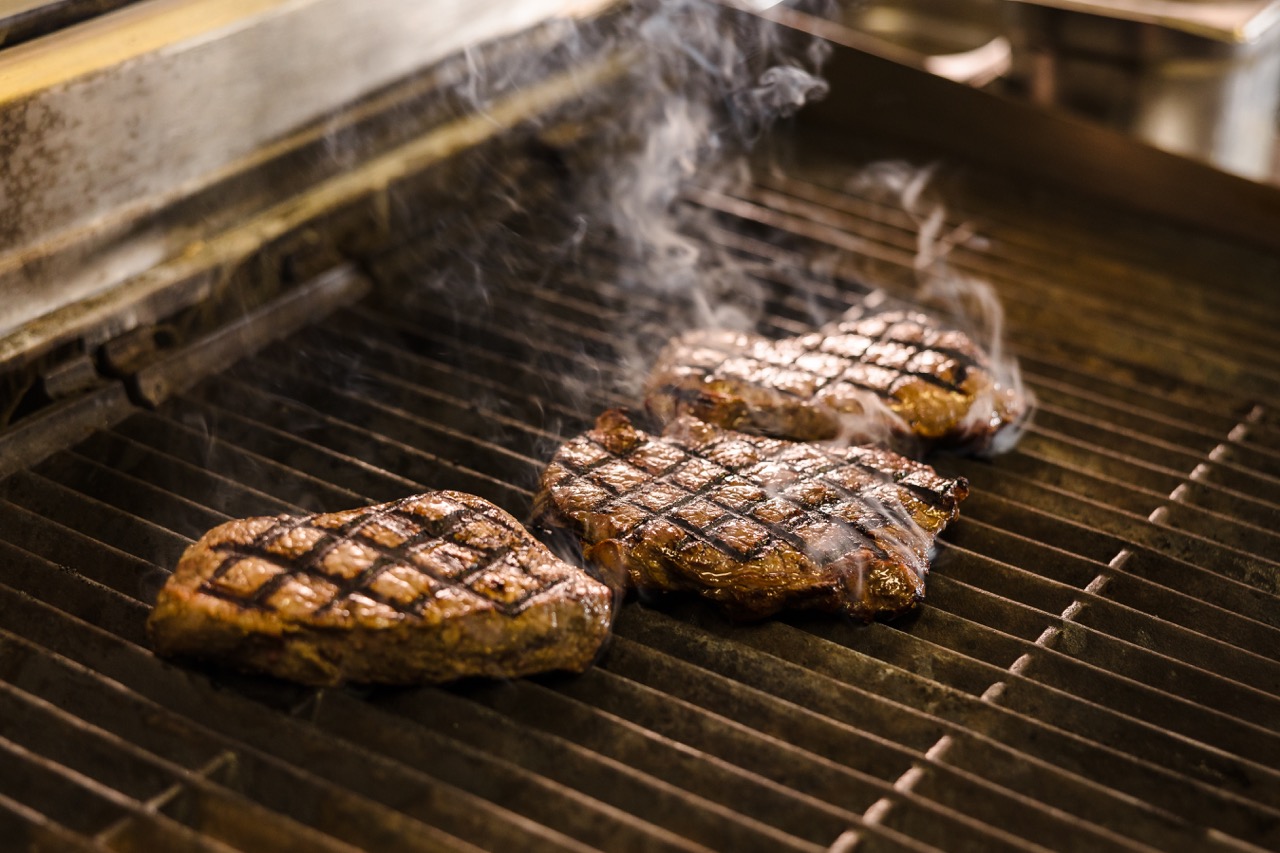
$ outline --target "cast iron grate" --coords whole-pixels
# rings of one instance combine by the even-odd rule
[[[610,328],[628,297],[611,281],[604,249],[549,287],[515,281],[492,292],[486,310],[469,317],[430,299],[404,306],[392,287],[5,481],[0,489],[0,825],[9,837],[53,848],[331,849],[926,850],[1241,850],[1280,846],[1280,551],[1275,522],[1280,514],[1280,355],[1271,343],[1280,310],[1268,296],[1278,260],[1057,198],[1027,202],[992,180],[958,192],[954,214],[988,239],[955,247],[951,263],[995,283],[1008,309],[1010,339],[1042,409],[1018,449],[991,462],[941,458],[942,471],[969,477],[974,487],[930,574],[928,607],[908,622],[857,627],[833,619],[789,618],[740,627],[689,601],[625,607],[606,657],[587,674],[415,690],[315,690],[168,664],[148,652],[141,626],[166,571],[195,537],[231,516],[345,509],[435,487],[473,491],[525,517],[539,470],[557,443],[607,406],[629,402],[602,382],[564,383],[606,371],[622,357]],[[689,199],[721,217],[709,239],[758,266],[768,298],[765,331],[789,335],[858,298],[863,269],[823,280],[810,275],[808,257],[832,246],[853,250],[906,280],[915,258],[914,234],[876,199],[841,187],[847,164],[814,157],[737,195],[698,189]],[[384,286],[409,276],[421,251],[386,255],[372,269]]]

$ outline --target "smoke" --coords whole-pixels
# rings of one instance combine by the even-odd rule
[[[775,25],[729,8],[700,0],[659,0],[641,6],[631,90],[637,95],[623,115],[623,137],[638,140],[638,147],[630,153],[624,143],[617,161],[600,173],[605,185],[588,190],[628,250],[633,284],[688,298],[700,324],[726,327],[754,320],[724,297],[752,289],[738,265],[710,249],[710,242],[698,239],[701,225],[698,212],[675,204],[682,187],[695,177],[702,185],[735,185],[747,179],[744,154],[780,118],[793,114],[808,101],[826,95],[827,85],[819,76],[822,50],[787,43]]]
[[[419,280],[414,297],[447,304],[464,319],[473,308],[484,314],[501,301],[489,299],[497,282],[517,281],[532,294],[562,294],[568,324],[498,318],[502,333],[526,337],[539,358],[554,357],[532,370],[555,378],[541,396],[580,416],[548,420],[536,450],[542,459],[554,452],[559,436],[580,430],[603,407],[638,403],[657,354],[671,339],[690,329],[755,330],[764,316],[769,277],[777,280],[797,271],[759,269],[771,260],[746,260],[714,238],[717,213],[682,199],[689,184],[733,198],[750,191],[753,148],[772,126],[828,92],[820,74],[830,46],[744,11],[705,0],[641,0],[620,12],[556,25],[554,53],[470,51],[455,96],[474,115],[492,116],[501,98],[546,75],[549,62],[571,70],[606,55],[620,58],[621,72],[605,86],[584,79],[580,103],[532,130],[534,145],[522,152],[526,164],[488,163],[471,173],[474,214],[423,236],[428,252],[445,243],[452,254],[448,267]],[[1016,362],[1004,352],[1001,307],[988,285],[959,274],[948,261],[954,248],[977,239],[967,226],[951,227],[933,189],[934,170],[889,163],[870,166],[851,179],[850,190],[896,209],[917,238],[914,261],[885,283],[894,294],[926,305],[983,344],[999,377],[999,394],[1024,395]],[[840,416],[838,442],[889,441],[911,432],[881,398],[868,391]],[[849,257],[815,255],[810,245],[803,256],[810,276],[849,268]],[[609,294],[613,312],[594,314],[575,291]],[[500,412],[505,402],[500,389],[472,402]],[[993,450],[1003,449],[1016,440],[1016,430],[1004,430]],[[979,404],[971,407],[975,419],[994,406]],[[816,327],[824,318],[816,301],[811,306]],[[601,332],[593,339],[568,327]],[[865,283],[881,285],[875,273]]]
[[[908,230],[915,233],[915,250],[911,280],[903,293],[905,300],[926,310],[968,335],[988,356],[995,384],[978,394],[960,431],[981,428],[980,420],[997,411],[1009,412],[1013,422],[999,431],[984,452],[991,456],[1013,448],[1030,422],[1035,408],[1034,394],[1023,383],[1018,361],[1007,349],[1003,306],[991,283],[966,274],[950,259],[959,247],[985,248],[986,242],[968,222],[950,223],[946,205],[936,190],[937,164],[919,168],[903,161],[885,161],[869,165],[848,181],[848,191],[871,200],[898,216]],[[866,312],[902,306],[874,291],[856,311]],[[876,279],[875,264],[866,268],[873,285]],[[826,261],[829,268],[840,266],[840,259]]]
[[[728,190],[749,183],[748,153],[772,125],[828,91],[819,75],[826,52],[825,42],[790,39],[774,24],[724,5],[696,0],[650,0],[636,5],[633,20],[621,27],[631,65],[624,87],[626,108],[612,113],[614,124],[604,142],[609,150],[580,191],[582,221],[611,242],[618,254],[611,278],[622,288],[631,329],[617,340],[617,389],[622,396],[637,399],[658,350],[672,335],[691,328],[751,329],[763,314],[764,290],[742,262],[706,238],[712,214],[679,200],[689,182]]]
[[[547,25],[547,51],[474,49],[466,53],[452,94],[464,114],[493,118],[504,100],[559,71],[583,74],[578,102],[526,123],[521,134],[505,134],[474,168],[458,167],[453,185],[470,188],[460,207],[421,234],[421,273],[391,298],[453,315],[461,326],[494,327],[504,336],[527,338],[539,363],[534,370],[555,379],[545,396],[581,413],[581,423],[561,419],[545,422],[549,434],[575,432],[604,406],[634,401],[658,350],[672,335],[691,327],[752,328],[763,314],[764,291],[745,265],[706,237],[713,214],[680,201],[689,182],[727,189],[749,182],[748,153],[773,125],[827,92],[819,73],[828,47],[742,10],[707,0],[640,0],[621,10]],[[495,316],[511,301],[492,297],[511,286],[563,301],[566,320],[584,329],[601,328],[603,341],[527,318]],[[620,322],[592,316],[588,302],[603,293],[613,300]],[[603,86],[590,76],[605,63],[620,68]],[[477,398],[475,404],[500,411],[505,401],[499,394]],[[528,140],[521,149],[501,150],[515,136]],[[550,437],[538,449],[549,457],[557,442]]]

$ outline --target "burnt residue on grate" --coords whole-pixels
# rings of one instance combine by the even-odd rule
[[[586,674],[408,690],[316,690],[161,662],[146,649],[143,625],[156,591],[186,545],[229,517],[338,510],[439,487],[476,492],[524,518],[541,468],[561,437],[582,429],[603,407],[634,402],[611,381],[621,354],[610,331],[623,315],[658,309],[613,283],[609,245],[577,247],[554,272],[495,281],[480,311],[403,295],[404,281],[430,259],[418,243],[369,261],[376,293],[3,482],[0,495],[0,828],[33,846],[333,849],[927,850],[1220,850],[1280,846],[1280,544],[1274,523],[1280,515],[1280,357],[1269,343],[1279,323],[1266,258],[1222,244],[1211,247],[1213,263],[1180,259],[1177,234],[1057,199],[1031,204],[997,182],[975,181],[950,211],[987,238],[953,248],[949,263],[994,282],[1007,308],[1009,339],[1041,408],[1016,450],[990,461],[937,457],[942,473],[968,477],[974,492],[943,539],[922,612],[890,626],[800,616],[741,627],[688,600],[625,607],[605,657]],[[911,277],[915,236],[881,200],[841,188],[846,164],[814,157],[735,193],[699,189],[687,201],[718,217],[705,238],[752,265],[766,301],[762,332],[790,335],[859,298],[874,272],[889,289]],[[831,248],[855,248],[875,265],[816,277],[811,260]]]

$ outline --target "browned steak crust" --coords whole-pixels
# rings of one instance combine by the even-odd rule
[[[977,451],[987,450],[1003,427],[1023,421],[1029,402],[1017,389],[1006,387],[995,377],[988,357],[965,333],[941,327],[929,317],[917,312],[893,311],[843,319],[810,334],[775,341],[755,334],[721,331],[694,331],[674,340],[659,357],[648,383],[646,405],[652,414],[664,423],[685,412],[721,426],[803,441],[842,438],[856,443],[881,437],[864,431],[887,408],[890,431],[916,436],[930,442]]]
[[[567,527],[581,538],[587,558],[629,578],[640,591],[690,590],[710,599],[737,618],[762,618],[786,608],[809,608],[867,619],[901,614],[922,600],[932,543],[967,495],[967,482],[942,478],[932,468],[878,447],[833,448],[760,437],[722,429],[687,415],[674,421],[660,439],[636,429],[623,412],[611,411],[601,416],[594,429],[564,444],[546,470],[534,510],[538,522]]]
[[[346,681],[407,684],[440,682],[471,675],[516,676],[554,669],[582,670],[589,666],[609,633],[612,595],[606,586],[555,557],[507,513],[479,497],[444,490],[342,513],[238,519],[214,528],[186,551],[158,598],[147,626],[154,648],[161,654],[213,660],[309,684],[336,684]]]

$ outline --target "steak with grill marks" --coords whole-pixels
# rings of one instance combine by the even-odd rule
[[[713,601],[734,618],[759,619],[787,608],[810,608],[866,620],[900,614],[922,601],[933,539],[955,515],[968,490],[966,480],[941,478],[932,468],[880,447],[831,447],[766,438],[723,429],[689,416],[678,417],[659,438],[635,428],[625,413],[615,410],[603,414],[593,429],[562,446],[546,470],[535,506],[535,522],[571,529],[581,540],[586,557],[645,591],[692,591]]]
[[[928,442],[986,452],[1004,428],[1022,422],[1028,411],[1028,400],[1017,388],[1004,385],[996,376],[986,353],[961,331],[943,328],[926,314],[910,311],[888,311],[864,316],[851,315],[810,334],[778,340],[747,333],[702,330],[688,333],[673,341],[659,357],[647,386],[646,408],[664,424],[685,412],[724,427],[803,441],[841,438],[855,442],[885,437],[863,429],[878,426],[878,414],[888,410],[889,433],[913,435]]]
[[[348,681],[407,684],[441,682],[465,676],[518,676],[554,669],[581,671],[591,664],[611,628],[611,593],[606,586],[554,556],[507,513],[479,497],[442,490],[341,513],[237,519],[213,529],[187,550],[159,596],[147,626],[154,648],[161,654],[219,661],[309,684],[330,685]]]

